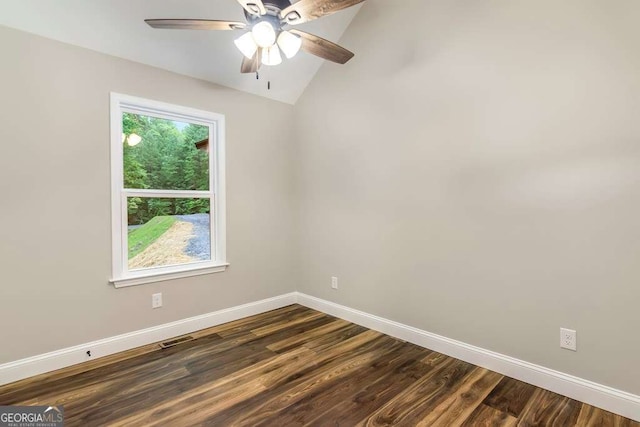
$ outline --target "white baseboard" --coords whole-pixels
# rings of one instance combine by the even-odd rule
[[[287,294],[149,328],[64,349],[0,365],[0,385],[81,363],[87,361],[86,351],[91,349],[92,359],[109,355],[164,340],[296,303],[349,321],[386,334],[494,371],[635,420],[640,422],[640,396],[606,386],[445,337],[298,292]]]
[[[619,390],[521,360],[425,331],[396,322],[298,292],[296,301],[302,305],[383,333],[414,344],[427,348],[525,382],[621,415],[640,422],[640,396]]]
[[[283,295],[221,310],[214,312],[120,335],[87,343],[7,363],[0,365],[0,385],[6,384],[33,376],[85,362],[89,359],[85,351],[90,350],[92,355],[90,359],[94,359],[164,340],[246,317],[262,313],[296,303],[297,293],[292,293]]]

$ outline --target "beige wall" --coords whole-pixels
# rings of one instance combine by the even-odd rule
[[[478,2],[405,0],[400,8],[390,1],[368,0],[340,42],[357,53],[353,62],[343,67],[326,63],[296,106],[296,180],[300,205],[299,290],[314,295],[433,332],[640,395],[640,309],[640,25],[640,4],[635,1],[527,1]],[[559,327],[578,329],[578,353],[559,349]],[[340,278],[340,290],[330,290],[330,275]]]
[[[293,110],[290,106],[116,58],[0,27],[0,97],[0,322],[0,363],[14,360],[293,291],[294,282],[289,273],[292,250],[291,136],[287,134]],[[232,267],[223,273],[116,290],[106,282],[110,275],[110,237],[109,93],[113,91],[226,114],[227,146],[227,171],[228,257]],[[150,309],[152,292],[163,292],[164,308],[157,310]]]
[[[383,0],[368,0],[341,42],[358,54],[348,66],[325,65],[295,108],[178,75],[0,27],[0,118],[0,321],[1,363],[289,292],[294,289],[548,367],[640,394],[639,339],[640,264],[637,257],[640,238],[640,84],[640,8],[635,1],[475,2],[405,0],[401,9]],[[115,290],[110,287],[109,91],[113,91],[224,113],[227,119],[228,252],[232,267],[225,273]],[[578,329],[578,353],[558,349],[560,326]],[[164,309],[150,310],[150,294],[164,293]],[[330,290],[331,275],[340,277],[340,290]],[[296,118],[295,138],[285,133]]]

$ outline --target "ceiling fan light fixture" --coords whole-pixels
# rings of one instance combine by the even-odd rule
[[[278,36],[277,43],[282,51],[288,59],[292,58],[297,54],[301,47],[302,43],[301,38],[295,35],[288,31],[281,31],[280,35]]]
[[[151,28],[162,29],[214,30],[219,31],[240,30],[239,37],[233,41],[244,56],[240,69],[243,74],[256,74],[261,65],[274,66],[283,62],[282,53],[290,60],[301,50],[320,58],[340,64],[346,64],[355,54],[331,41],[295,28],[296,25],[315,20],[361,3],[366,0],[237,0],[244,10],[244,21],[235,21],[204,19],[144,19]],[[283,26],[288,29],[288,24],[295,27],[283,31]]]
[[[264,49],[263,48],[261,60],[262,64],[269,66],[274,66],[278,65],[282,63],[282,58],[277,44],[273,44],[272,46]]]
[[[243,35],[234,41],[236,46],[244,56],[250,59],[254,56],[258,48],[258,46],[254,40],[252,33],[248,32]]]
[[[261,21],[253,26],[252,31],[253,38],[256,44],[260,47],[264,48],[268,48],[274,45],[276,41],[276,32],[274,28],[270,22],[266,21]]]

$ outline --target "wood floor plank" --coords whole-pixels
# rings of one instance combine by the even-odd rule
[[[316,328],[310,330],[303,334],[297,334],[297,335],[266,346],[272,351],[281,352],[299,345],[312,341],[317,338],[326,336],[326,334],[343,328],[349,325],[349,322],[337,318],[336,320]]]
[[[236,334],[239,332],[247,332],[254,328],[266,325],[288,319],[295,319],[301,316],[309,315],[309,310],[298,305],[292,305],[287,307],[275,310],[255,316],[248,317],[210,328],[201,332],[205,334],[217,334],[223,337]]]
[[[516,427],[518,419],[504,412],[484,404],[480,404],[463,423],[461,427]]]
[[[575,425],[582,427],[599,427],[603,426],[616,427],[632,427],[632,421],[621,416],[586,404],[582,404],[581,410]]]
[[[153,344],[0,387],[0,404],[64,405],[66,426],[189,426],[193,425],[230,426],[353,426],[357,425],[444,426],[601,426],[640,427],[639,423],[475,366],[298,305],[294,305],[194,332],[192,340],[164,350]]]
[[[505,377],[483,402],[486,405],[506,413],[516,418],[520,417],[522,411],[531,398],[537,387],[509,377]]]
[[[422,363],[423,363],[430,366],[435,366],[440,365],[440,363],[444,360],[449,359],[449,356],[436,352],[431,352],[431,353],[427,355],[422,359]]]
[[[170,382],[151,384],[137,392],[133,389],[129,389],[127,384],[123,384],[121,388],[109,388],[98,401],[98,405],[87,406],[78,411],[73,407],[69,408],[69,414],[77,417],[87,424],[97,424],[101,421],[115,419],[121,414],[133,415],[147,410],[151,407],[164,403],[167,398],[171,399],[182,394],[183,390],[189,390],[207,385],[214,380],[224,378],[237,372],[257,365],[276,356],[275,353],[265,348],[259,349],[249,346],[220,353],[212,358],[204,357],[206,361],[211,363],[197,365],[199,369],[195,370],[187,364],[185,368],[189,374],[185,377],[177,378]]]
[[[281,354],[261,366],[248,368],[243,372],[238,372],[191,391],[185,395],[143,413],[134,418],[126,418],[121,425],[125,425],[145,420],[150,426],[157,425],[172,425],[178,422],[185,422],[189,425],[195,425],[240,402],[287,381],[291,377],[317,363],[321,360],[332,356],[331,353],[319,355],[303,346],[289,352]],[[367,331],[335,346],[344,351],[351,351],[383,336],[379,332]],[[241,395],[242,399],[236,396]]]
[[[462,424],[489,393],[499,382],[504,376],[488,370],[476,367],[474,371],[462,381],[460,385],[456,390],[451,392],[447,398],[419,421],[416,425],[420,427],[426,427],[430,426],[439,427],[447,427]]]
[[[239,405],[226,413],[221,413],[208,421],[213,425],[255,426],[260,424],[261,420],[274,415],[299,401],[316,390],[333,381],[346,377],[351,374],[365,368],[377,358],[402,346],[401,342],[386,336],[381,336],[363,346],[353,349],[347,354],[335,352],[333,356],[324,360],[320,360],[318,364],[299,377],[277,387],[270,389]]]
[[[163,395],[156,393],[151,393],[160,389],[167,390],[183,381],[193,383],[194,378],[185,366],[185,362],[196,356],[207,357],[208,353],[201,347],[214,346],[218,341],[219,337],[208,337],[211,339],[202,339],[183,344],[183,348],[174,348],[158,351],[154,357],[148,356],[144,359],[137,358],[138,365],[128,368],[124,367],[122,372],[106,374],[100,370],[90,371],[74,378],[74,385],[64,392],[64,381],[52,389],[42,393],[38,398],[39,404],[65,404],[65,413],[68,422],[92,412],[97,407],[99,412],[110,415],[112,410],[111,405],[120,408],[122,401],[140,404],[140,400],[148,400],[147,392],[151,398]],[[260,361],[260,355],[252,351],[250,364]],[[243,355],[239,352],[235,352],[234,358],[229,357],[229,362],[238,359]],[[22,401],[23,404],[34,404],[36,401]],[[78,391],[88,391],[87,395],[79,395]],[[275,354],[265,349],[269,353],[261,358]],[[80,381],[84,381],[85,387],[80,387]],[[102,419],[97,415],[97,420]]]
[[[265,359],[274,354],[266,347],[272,340],[286,337],[288,333],[299,331],[304,333],[305,327],[299,326],[297,330],[281,331],[273,336],[257,337],[250,333],[244,332],[234,336],[229,336],[216,342],[209,347],[208,353],[195,357],[187,354],[182,361],[192,376],[175,382],[166,387],[163,392],[171,394],[175,388],[177,392],[181,388],[190,388],[199,386],[206,381],[210,381],[218,378],[222,375],[228,375],[234,373],[234,369],[239,369]],[[92,418],[98,418],[103,413],[110,410],[109,405],[104,405],[103,410],[94,413]]]
[[[300,348],[274,357],[261,364],[248,367],[235,373],[190,390],[183,394],[160,405],[155,406],[133,416],[125,417],[119,420],[112,426],[147,425],[168,425],[179,420],[193,426],[197,422],[196,418],[209,416],[266,389],[270,383],[282,380],[294,374],[302,366],[306,364],[315,357],[315,353],[305,348]]]
[[[331,425],[348,426],[353,426],[357,424],[417,381],[423,378],[436,367],[427,365],[415,359],[411,358],[396,368],[379,376],[375,375],[368,384],[364,382],[364,386],[350,398],[343,398],[341,402],[321,412],[306,415],[306,420],[311,419],[310,421],[305,421],[304,425],[317,426]],[[452,363],[453,359],[441,359],[441,363]],[[320,395],[318,399],[324,399]]]
[[[322,337],[318,337],[309,341],[304,344],[305,347],[317,352],[323,352],[327,348],[333,346],[338,342],[344,341],[352,337],[367,331],[367,328],[359,325],[351,324],[338,330],[326,334]]]
[[[302,324],[315,319],[323,318],[327,319],[329,317],[322,313],[316,312],[312,312],[294,319],[289,318],[263,326],[257,328],[251,329],[251,332],[258,336],[262,336],[270,334]]]
[[[546,390],[540,389],[536,389],[531,398],[525,407],[517,425],[521,427],[546,426],[575,426],[581,409],[582,403]]]
[[[21,394],[37,394],[40,390],[50,388],[52,384],[62,379],[79,375],[99,368],[103,373],[111,366],[113,370],[121,371],[124,364],[138,364],[137,357],[157,353],[159,344],[154,343],[123,352],[95,359],[76,365],[36,376],[31,378],[0,386],[0,403],[11,404],[16,401],[13,396],[18,389]],[[219,331],[223,331],[228,333],[241,331],[244,325],[251,327],[270,321],[275,318],[279,319],[294,315],[309,315],[309,309],[296,304],[286,307],[213,327],[201,330],[190,334],[195,338],[204,337],[209,337]],[[165,356],[158,353],[159,358]]]
[[[358,425],[371,426],[378,426],[394,424],[415,425],[419,422],[449,397],[450,393],[457,389],[474,370],[475,366],[459,360],[451,359],[451,362],[444,365],[432,372],[398,395]]]
[[[95,369],[99,369],[111,365],[125,363],[138,356],[158,351],[158,344],[154,343],[123,352],[88,361],[80,364],[46,373],[8,384],[0,386],[0,403],[10,404],[13,400],[12,396],[18,389],[22,394],[29,390],[35,391],[41,390],[49,384],[56,382],[62,379],[71,377]]]
[[[270,426],[274,425],[291,426],[308,424],[320,415],[325,419],[329,418],[321,415],[343,403],[351,400],[352,396],[356,395],[363,390],[364,386],[380,378],[395,374],[394,378],[398,379],[402,373],[413,381],[424,374],[429,369],[417,362],[428,350],[405,343],[400,343],[399,347],[380,355],[367,366],[345,377],[339,377],[327,382],[321,386],[307,392],[304,397],[287,407],[268,417],[264,417],[256,426]],[[418,372],[411,371],[411,367],[418,367]],[[336,419],[330,421],[335,424]]]
[[[64,399],[65,393],[73,394],[77,391],[88,387],[93,388],[97,385],[103,387],[109,383],[116,383],[129,378],[133,378],[151,368],[152,369],[167,366],[174,362],[180,363],[191,349],[206,345],[221,338],[212,336],[200,341],[193,341],[183,344],[180,349],[175,347],[160,351],[158,346],[154,352],[137,356],[117,364],[111,364],[57,379],[47,379],[44,385],[38,388],[37,384],[27,384],[23,387],[17,387],[12,391],[7,390],[1,401],[7,404],[15,404],[39,401],[48,401],[59,398]]]

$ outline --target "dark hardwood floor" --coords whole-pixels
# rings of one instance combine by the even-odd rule
[[[390,425],[413,426],[640,426],[635,422],[562,396],[324,314],[296,305],[287,307],[191,334],[195,339],[167,349],[151,345],[0,387],[0,405],[64,405],[66,426],[189,426],[198,425],[221,426],[367,426]]]

